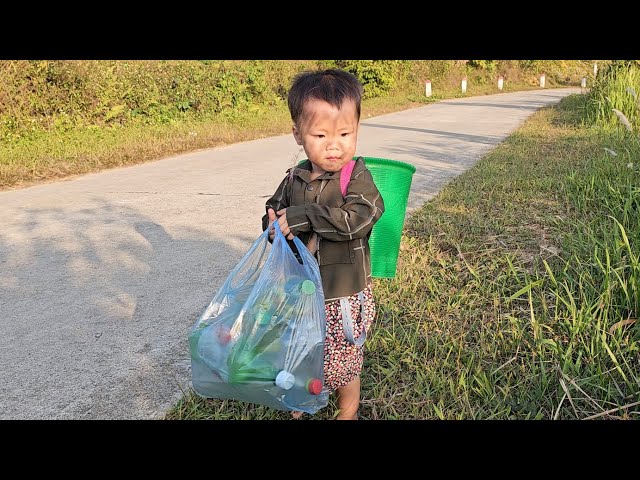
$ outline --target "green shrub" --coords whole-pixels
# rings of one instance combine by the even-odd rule
[[[383,96],[391,91],[396,85],[396,69],[398,61],[380,60],[348,60],[346,61],[340,61],[336,62],[338,67],[342,68],[356,75],[363,85],[364,89],[364,94],[363,98],[371,98]]]
[[[497,60],[469,60],[467,65],[475,69],[482,70],[492,74],[495,73],[497,66]]]
[[[184,61],[162,60],[121,61],[109,60],[91,61],[20,60],[16,61],[0,60],[0,141],[11,143],[23,141],[52,132],[64,132],[76,129],[169,124],[223,117],[232,119],[285,104],[292,77],[301,71],[337,67],[353,72],[363,82],[365,99],[399,94],[419,98],[424,97],[424,80],[430,79],[439,90],[458,83],[460,75],[469,67],[473,68],[472,83],[478,85],[493,81],[494,69],[502,68],[504,61],[484,60],[459,61],[447,60],[240,60],[190,60]],[[570,61],[553,61],[559,76],[572,75],[592,62]],[[536,72],[540,68],[548,68],[549,62],[535,60],[513,63]]]

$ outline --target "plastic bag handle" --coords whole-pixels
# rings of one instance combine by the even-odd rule
[[[297,248],[302,260],[303,265],[310,265],[309,261],[310,262],[315,262],[315,257],[313,257],[304,244],[296,235],[293,235],[293,241]],[[277,220],[272,221],[271,225],[274,226],[275,233],[274,238],[274,245],[276,241],[282,242],[286,242],[286,238],[282,232]],[[293,255],[291,249],[287,248],[288,251]]]

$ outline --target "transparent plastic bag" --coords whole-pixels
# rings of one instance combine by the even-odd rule
[[[268,228],[258,237],[227,278],[189,334],[193,388],[201,396],[212,398],[235,399],[264,405],[281,410],[295,410],[313,414],[327,405],[329,393],[324,384],[323,370],[325,325],[324,295],[317,262],[297,236],[293,240],[300,257],[300,263],[280,230],[276,220],[273,244],[268,241]]]

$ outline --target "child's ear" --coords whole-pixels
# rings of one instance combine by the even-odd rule
[[[302,145],[302,141],[300,133],[297,128],[295,124],[292,127],[292,132],[295,139],[298,145]]]

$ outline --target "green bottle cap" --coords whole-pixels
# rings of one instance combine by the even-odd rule
[[[303,294],[310,295],[315,293],[316,289],[315,284],[310,280],[304,280],[301,285],[301,291]]]

